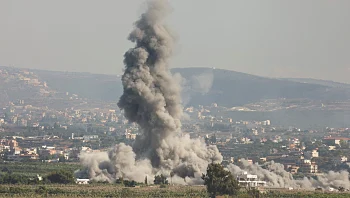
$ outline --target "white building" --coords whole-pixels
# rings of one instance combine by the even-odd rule
[[[258,180],[258,179],[257,175],[253,175],[246,173],[248,172],[243,172],[241,175],[237,176],[237,181],[238,181],[240,186],[249,187],[255,187],[266,186],[266,183],[267,182]]]
[[[345,156],[341,156],[341,162],[347,162],[348,160],[349,159]]]
[[[318,150],[311,150],[313,151],[308,151],[304,153],[304,156],[307,158],[311,158],[309,159],[314,158],[315,158],[319,157],[319,153]]]
[[[318,157],[319,157],[319,152],[317,150],[313,150],[311,154],[311,155],[313,158]]]
[[[266,120],[266,125],[269,125],[267,126],[271,125],[271,121],[270,120]]]
[[[90,180],[91,179],[76,179],[76,184],[89,184]]]
[[[98,139],[98,135],[84,135],[83,137],[84,141],[97,140]]]

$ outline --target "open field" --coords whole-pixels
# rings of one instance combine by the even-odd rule
[[[161,188],[158,186],[143,186],[132,188],[123,187],[111,184],[92,184],[88,185],[0,185],[0,197],[163,197],[208,197],[205,187],[201,186],[168,186],[165,188]],[[299,191],[270,191],[260,195],[260,197],[269,197],[300,198],[304,197],[337,198],[341,198],[350,197],[350,194],[344,193],[330,193]],[[248,198],[252,196],[244,192],[235,197]]]
[[[127,188],[109,184],[99,184],[95,185],[35,185],[37,186],[29,185],[4,185],[0,186],[0,197],[206,197],[206,190],[202,187],[185,187],[159,188],[158,186],[150,187]]]

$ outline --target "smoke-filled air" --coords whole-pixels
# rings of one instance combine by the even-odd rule
[[[139,182],[143,182],[147,176],[151,184],[155,175],[162,174],[166,176],[174,175],[171,182],[179,184],[202,184],[201,174],[205,172],[209,163],[221,163],[223,158],[216,146],[211,145],[207,146],[203,139],[192,139],[187,135],[183,135],[181,129],[181,119],[183,115],[183,108],[181,104],[181,88],[176,76],[171,75],[168,66],[168,61],[171,56],[175,40],[173,35],[163,22],[171,10],[166,0],[152,0],[147,2],[148,8],[135,23],[134,28],[128,38],[131,42],[135,43],[135,47],[128,50],[124,56],[125,71],[122,77],[124,91],[119,101],[118,105],[128,120],[139,125],[140,134],[132,146],[121,143],[116,145],[107,152],[89,153],[81,152],[80,157],[81,162],[87,169],[76,174],[87,174],[92,180],[112,182],[121,177]],[[266,181],[268,186],[285,188],[290,187],[296,188],[333,187],[341,186],[348,189],[350,185],[348,172],[330,172],[315,179],[294,180],[291,174],[285,171],[283,165],[273,162],[269,162],[261,166],[257,164],[250,164],[242,159],[241,167],[231,164],[227,167],[236,177],[244,170],[251,174],[256,174],[260,180]]]
[[[181,133],[181,119],[183,114],[181,102],[181,90],[180,86],[170,72],[168,66],[168,61],[171,56],[175,39],[170,30],[164,25],[164,21],[171,10],[166,0],[152,0],[147,2],[147,9],[135,23],[135,27],[128,38],[131,42],[135,43],[135,47],[128,50],[124,56],[125,71],[122,77],[124,91],[118,104],[128,121],[138,123],[141,135],[136,140],[132,147],[124,144],[119,144],[105,153],[81,153],[80,158],[81,162],[85,165],[90,178],[101,181],[113,181],[120,177],[141,182],[147,177],[152,179],[154,175],[163,174],[167,176],[174,172],[173,183],[201,183],[200,175],[206,171],[209,162],[221,163],[222,157],[216,146],[207,146],[202,139],[193,139]]]
[[[233,175],[237,176],[244,172],[251,174],[257,175],[260,180],[266,181],[268,186],[272,187],[281,188],[308,189],[314,189],[319,187],[325,189],[330,187],[333,188],[343,187],[346,189],[350,189],[349,172],[346,171],[336,172],[331,171],[325,174],[319,176],[315,179],[311,178],[304,178],[299,180],[293,179],[292,174],[284,170],[284,165],[271,161],[266,163],[262,165],[255,164],[251,164],[246,160],[242,159],[239,166],[232,164],[228,165],[228,169]]]

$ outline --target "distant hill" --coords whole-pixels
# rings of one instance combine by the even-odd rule
[[[305,78],[286,78],[282,80],[287,80],[296,82],[312,84],[324,85],[324,86],[340,88],[350,88],[350,84],[336,82],[332,81],[324,80],[315,79]]]
[[[81,97],[93,99],[98,100],[104,100],[109,101],[118,100],[122,92],[121,79],[117,76],[113,75],[93,74],[89,73],[71,72],[56,72],[40,70],[35,70],[35,73],[52,88],[57,90],[61,92],[68,92],[73,94],[77,94]]]
[[[243,73],[220,69],[198,68],[178,68],[171,71],[177,72],[187,79],[192,79],[190,85],[191,87],[189,95],[189,104],[210,104],[214,102],[224,106],[233,106],[256,102],[263,99],[284,98],[301,98],[329,100],[345,100],[350,98],[350,89],[343,87],[339,87],[308,83],[295,82],[287,79],[275,79],[256,76]],[[207,79],[212,82],[210,88],[207,88],[207,92],[200,92],[197,88],[200,83],[208,84]]]
[[[38,79],[37,75],[27,72],[21,70],[17,68],[7,67],[0,66],[0,105],[6,105],[10,101],[17,103],[20,100],[24,100],[31,99],[40,100],[46,97],[50,97],[56,93],[55,90],[50,89],[49,87],[45,86],[44,82],[42,82]]]
[[[350,90],[349,85],[345,84],[336,87],[334,83],[325,83],[322,81],[313,81],[309,80],[306,84],[304,80],[290,79],[277,79],[261,77],[238,72],[220,69],[204,68],[174,68],[171,73],[178,73],[182,75],[183,99],[184,103],[188,105],[196,105],[200,104],[207,105],[214,103],[224,106],[230,107],[259,101],[264,99],[285,98],[301,98],[329,100],[346,100],[350,98]],[[40,79],[47,82],[50,87],[59,91],[74,93],[86,98],[102,100],[118,100],[122,92],[120,77],[113,75],[107,75],[84,73],[58,72],[35,70]]]

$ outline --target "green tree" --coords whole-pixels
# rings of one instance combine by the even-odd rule
[[[0,171],[5,172],[11,174],[13,172],[11,170],[6,167],[5,167]]]
[[[0,184],[27,184],[29,182],[29,178],[23,175],[17,174],[13,174],[7,173],[3,175],[1,175],[0,180]]]
[[[45,186],[39,186],[36,190],[35,188],[35,193],[40,194],[46,194],[48,190]]]
[[[74,177],[72,172],[64,170],[61,170],[50,173],[47,177],[47,179],[52,183],[56,183],[65,184],[74,183]]]
[[[215,144],[216,142],[216,135],[214,135],[210,137],[210,143],[211,143]]]
[[[124,180],[124,186],[127,187],[134,187],[138,184],[133,180],[129,181],[130,180]]]
[[[345,148],[349,148],[349,146],[348,142],[344,140],[340,140],[340,147],[344,149]]]
[[[163,175],[162,174],[160,175],[156,175],[154,180],[154,184],[168,184],[168,182],[167,178]]]
[[[116,180],[116,184],[120,184],[124,185],[124,181],[123,177],[121,177]]]
[[[206,185],[207,189],[207,190],[210,194],[210,196],[214,198],[217,195],[235,195],[237,194],[239,190],[239,186],[237,181],[234,177],[229,171],[225,170],[223,166],[219,164],[212,163],[208,165],[206,174],[202,174],[202,178],[204,181],[204,185]]]
[[[60,155],[59,158],[59,162],[65,162],[66,160],[64,156],[62,155]]]
[[[54,129],[58,129],[60,126],[56,121],[54,124]]]
[[[259,198],[260,197],[260,193],[259,190],[252,188],[250,189],[248,189],[247,192],[250,196],[252,198]]]

